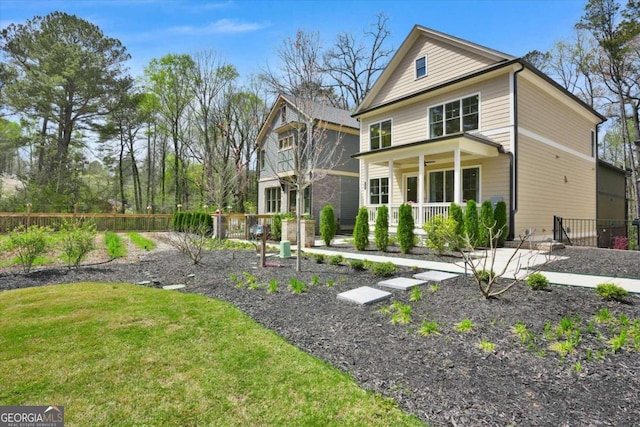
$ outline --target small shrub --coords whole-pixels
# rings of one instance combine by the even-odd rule
[[[46,227],[42,227],[33,225],[26,229],[22,226],[15,229],[10,233],[6,246],[8,250],[15,250],[17,253],[17,257],[25,272],[28,273],[31,269],[37,257],[45,253],[48,247],[50,229]]]
[[[307,291],[308,289],[307,285],[305,283],[294,278],[290,278],[290,288],[293,294],[300,294]]]
[[[397,236],[400,249],[403,254],[407,254],[415,245],[415,225],[413,217],[412,208],[411,204],[401,204],[399,210],[399,214],[397,232]]]
[[[377,249],[381,251],[386,251],[389,244],[388,219],[388,207],[385,205],[383,205],[378,208],[377,213],[374,234],[375,244]]]
[[[418,286],[415,286],[412,290],[409,297],[409,301],[412,302],[417,302],[422,300],[422,294]]]
[[[334,209],[332,205],[327,205],[323,207],[321,212],[320,223],[320,234],[322,239],[326,246],[330,246],[332,240],[335,236],[337,231],[337,224],[334,213]]]
[[[268,286],[267,291],[268,294],[272,294],[277,292],[278,288],[278,283],[276,279],[271,279]]]
[[[358,212],[355,225],[353,233],[354,239],[354,247],[359,251],[364,251],[367,247],[369,243],[369,232],[368,215],[368,211],[366,207],[361,207]]]
[[[547,278],[543,274],[539,273],[533,273],[527,277],[526,282],[529,287],[534,290],[541,290],[546,288],[549,286],[549,282]]]
[[[65,221],[59,233],[60,237],[58,241],[61,246],[64,258],[67,262],[68,267],[78,268],[80,264],[94,248],[94,240],[97,233],[95,225],[91,222]]]
[[[478,240],[479,220],[478,216],[477,205],[474,200],[467,200],[466,205],[464,220],[464,226],[465,234],[468,235],[470,242],[476,248]]]
[[[629,246],[629,240],[627,237],[623,236],[615,236],[613,242],[613,249],[620,250],[627,250]]]
[[[326,284],[327,286],[327,287],[331,288],[335,286],[335,281],[333,279],[329,279]]]
[[[440,334],[439,327],[437,323],[438,322],[429,322],[425,320],[426,321],[423,321],[421,326],[418,331],[419,334],[423,336],[428,336],[434,334]]]
[[[472,330],[474,326],[473,322],[469,319],[464,319],[456,325],[454,329],[459,332],[467,332]]]
[[[495,277],[495,272],[492,270],[479,270],[477,271],[478,279],[482,282],[488,283],[491,279],[491,278]]]
[[[359,271],[365,270],[365,264],[363,260],[353,259],[352,258],[349,262],[350,267],[354,270]]]
[[[503,247],[507,237],[509,229],[507,222],[507,205],[505,201],[499,201],[496,205],[494,212],[495,227],[496,245],[498,247]]]
[[[397,268],[392,262],[383,262],[381,263],[373,263],[371,266],[371,272],[374,276],[383,277],[387,277],[392,275],[396,272]]]
[[[345,258],[341,255],[334,255],[330,257],[328,262],[330,265],[337,266],[344,262]]]
[[[318,253],[312,255],[315,261],[317,264],[321,264],[325,262],[326,258],[326,255],[322,254],[316,254]]]
[[[319,284],[320,280],[318,275],[313,275],[311,285],[314,286]]]
[[[395,325],[396,324],[409,324],[411,321],[411,317],[412,309],[410,305],[395,301],[390,308],[390,312],[392,313],[391,323]]]
[[[277,241],[280,241],[282,236],[282,224],[283,214],[281,213],[276,213],[272,218],[271,231],[271,237]]]
[[[490,353],[495,351],[495,344],[491,342],[484,340],[483,340],[478,344],[478,348],[485,352]]]
[[[426,246],[434,251],[437,255],[441,255],[449,248],[449,243],[453,240],[453,246],[457,246],[455,242],[456,238],[456,222],[451,218],[446,219],[441,215],[436,215],[429,220],[423,227],[426,234]]]
[[[624,299],[629,293],[623,288],[613,283],[601,283],[596,286],[596,291],[600,296],[606,300],[615,300],[619,301]]]

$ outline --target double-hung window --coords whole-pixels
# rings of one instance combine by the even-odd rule
[[[281,212],[281,187],[271,187],[265,189],[265,209],[267,213],[276,213]]]
[[[375,178],[369,180],[370,198],[370,204],[375,205],[384,204],[388,204],[389,200],[388,178]]]
[[[391,120],[388,120],[380,122],[371,124],[369,132],[370,136],[370,149],[373,150],[391,146],[391,138],[392,131]]]
[[[416,79],[420,78],[426,75],[427,73],[427,60],[426,55],[422,57],[418,58],[415,63],[416,70],[415,71]]]
[[[479,95],[474,95],[469,97],[460,99],[431,107],[429,109],[430,137],[433,138],[462,132],[466,132],[478,129],[479,123]]]
[[[443,170],[429,173],[429,202],[434,203],[445,203],[454,202],[454,170]],[[462,197],[463,201],[472,200],[478,201],[480,196],[480,171],[477,166],[472,168],[466,168],[462,169]]]

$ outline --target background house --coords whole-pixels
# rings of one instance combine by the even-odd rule
[[[470,199],[508,202],[510,233],[536,232],[536,239],[552,238],[554,215],[576,218],[596,218],[597,129],[605,118],[525,61],[480,45],[420,26],[415,26],[400,47],[372,89],[353,114],[361,122],[359,151],[354,157],[360,161],[360,203],[368,208],[370,221],[374,222],[377,208],[384,204],[390,206],[390,224],[396,224],[399,204],[412,201],[415,222],[418,228],[436,214],[447,214],[451,201],[463,205]]]
[[[319,219],[321,209],[326,205],[332,205],[342,230],[352,230],[358,208],[358,162],[350,156],[358,151],[359,143],[359,123],[350,116],[350,112],[316,102],[298,108],[294,97],[281,95],[274,103],[257,139],[259,151],[258,214],[264,214],[289,212],[296,213],[296,189],[291,178],[296,169],[294,161],[306,161],[295,157],[295,148],[300,140],[305,141],[307,123],[312,123],[315,142],[320,150],[326,148],[325,152],[320,152],[320,160],[317,168],[310,171],[314,175],[313,184],[304,191],[304,213],[309,214],[315,219]],[[336,151],[328,148],[337,146]]]

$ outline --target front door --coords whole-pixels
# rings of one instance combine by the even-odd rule
[[[418,197],[417,193],[418,189],[418,176],[407,176],[405,186],[405,202],[411,202],[418,203]]]

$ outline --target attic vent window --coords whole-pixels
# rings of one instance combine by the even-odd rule
[[[283,105],[281,108],[281,122],[284,123],[286,122],[286,116],[287,112],[286,105]]]
[[[417,59],[415,63],[416,71],[416,79],[419,78],[426,76],[427,72],[427,60],[426,55],[422,57]]]

